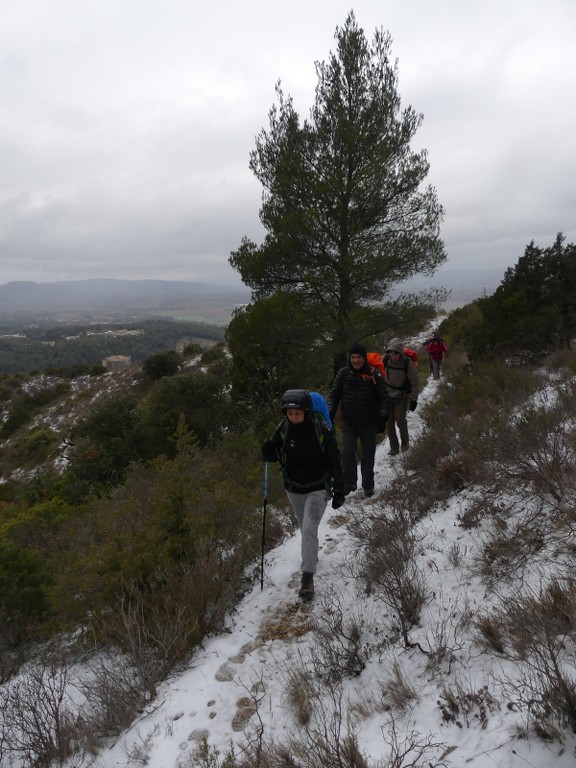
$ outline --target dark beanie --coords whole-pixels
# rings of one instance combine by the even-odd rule
[[[359,343],[352,345],[349,352],[349,356],[353,354],[357,354],[362,356],[366,361],[367,357],[367,351],[365,347]]]

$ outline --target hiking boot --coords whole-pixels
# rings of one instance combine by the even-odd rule
[[[344,488],[344,495],[346,496],[356,491],[357,490],[357,486],[355,485],[353,486],[348,486]]]
[[[374,494],[374,488],[365,488],[364,490],[364,494],[365,498],[369,498],[373,496]]]
[[[311,599],[314,595],[314,587],[313,574],[309,572],[303,572],[302,575],[301,585],[300,589],[298,593],[299,597],[306,599]]]
[[[403,442],[401,446],[401,450],[404,452],[408,450],[409,448],[409,443],[407,442]]]
[[[390,448],[389,454],[390,456],[394,456],[398,454],[399,453],[399,449],[397,448],[392,448],[391,450]]]

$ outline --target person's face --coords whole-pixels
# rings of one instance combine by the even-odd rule
[[[364,365],[365,361],[362,355],[356,353],[350,354],[350,362],[351,366],[355,369],[361,369]]]
[[[293,424],[299,424],[303,422],[305,417],[305,414],[303,410],[292,408],[286,409],[286,416],[289,421]]]
[[[396,351],[390,351],[389,355],[392,362],[396,362],[398,361],[400,357],[400,353]]]

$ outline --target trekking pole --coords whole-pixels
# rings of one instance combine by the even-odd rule
[[[262,539],[261,542],[261,572],[260,577],[261,591],[263,591],[264,573],[264,557],[265,549],[266,527],[266,516],[268,496],[268,462],[265,462],[264,488],[263,509]]]

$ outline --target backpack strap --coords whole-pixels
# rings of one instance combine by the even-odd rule
[[[405,355],[403,357],[403,370],[405,377],[404,383],[400,386],[391,385],[389,382],[389,376],[386,377],[386,385],[392,389],[400,390],[409,393],[411,390],[411,385],[408,379],[408,371],[409,365],[411,360],[409,356]],[[385,355],[383,359],[387,370],[389,355]]]
[[[315,432],[326,466],[328,466],[327,460],[324,449],[324,438],[323,427],[325,423],[320,415],[315,412],[311,412]],[[285,449],[284,447],[289,425],[289,421],[286,417],[281,423],[279,431],[282,443],[282,448],[280,452],[280,463],[283,469],[285,466]],[[329,428],[326,424],[326,428],[329,429]]]
[[[370,370],[370,374],[366,373],[362,373],[360,374],[362,378],[364,381],[371,380],[376,387],[376,375],[375,368],[371,365],[369,365]]]

